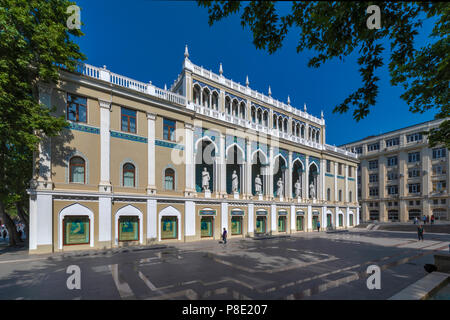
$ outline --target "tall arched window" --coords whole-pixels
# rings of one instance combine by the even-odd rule
[[[134,165],[130,163],[126,163],[123,167],[123,186],[126,187],[135,187],[135,167]]]
[[[85,161],[82,157],[75,156],[70,159],[69,167],[70,171],[70,182],[77,183],[85,183],[85,174],[86,170],[85,165]]]
[[[169,168],[165,170],[165,189],[168,190],[174,190],[175,173],[173,169]]]
[[[339,190],[339,200],[341,203],[342,199],[342,190]]]
[[[329,187],[327,190],[327,201],[331,201],[331,191]]]
[[[349,202],[352,202],[352,191],[349,191]]]

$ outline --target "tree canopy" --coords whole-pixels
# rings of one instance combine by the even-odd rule
[[[333,113],[344,113],[353,108],[353,118],[358,122],[370,113],[370,107],[375,105],[379,90],[376,71],[386,63],[382,56],[385,49],[382,43],[389,43],[390,57],[388,64],[391,85],[402,86],[404,91],[401,96],[408,104],[411,112],[422,113],[430,109],[437,109],[436,118],[445,119],[438,129],[428,131],[430,144],[434,146],[441,143],[450,149],[450,131],[449,86],[450,72],[449,59],[450,5],[444,2],[339,2],[314,1],[293,2],[289,14],[280,15],[274,1],[252,1],[248,2],[230,1],[211,1],[199,0],[198,5],[208,8],[209,20],[210,25],[233,14],[240,14],[242,27],[249,27],[252,33],[255,47],[273,53],[280,49],[287,34],[294,29],[299,32],[297,52],[307,49],[313,49],[317,54],[309,60],[308,66],[317,68],[327,61],[336,58],[343,59],[354,51],[360,55],[357,61],[362,81],[362,86],[349,95],[346,99],[334,107]],[[416,49],[414,41],[422,27],[425,19],[433,19],[434,26],[427,45]],[[377,5],[381,10],[381,29],[369,29],[366,24],[369,16],[366,12],[369,5]]]
[[[57,83],[59,78],[59,66],[63,65],[72,72],[79,61],[86,59],[71,38],[83,35],[80,29],[68,29],[67,22],[71,13],[67,13],[67,8],[76,3],[65,0],[0,0],[0,215],[8,228],[10,236],[10,245],[18,241],[11,218],[7,213],[8,208],[17,206],[19,216],[27,212],[27,198],[26,189],[32,176],[33,154],[43,136],[57,136],[67,124],[63,117],[52,116],[53,109],[39,103],[38,83]]]

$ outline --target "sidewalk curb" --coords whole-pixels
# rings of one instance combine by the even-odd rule
[[[450,281],[450,274],[446,273],[438,272],[433,272],[409,286],[404,289],[395,295],[389,298],[388,300],[425,300],[442,287]]]

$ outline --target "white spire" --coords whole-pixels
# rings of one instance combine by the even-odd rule
[[[249,86],[249,82],[248,75],[246,77],[246,86],[248,87]]]
[[[220,63],[219,73],[222,77],[223,71],[222,63]]]
[[[184,55],[186,59],[189,58],[188,46],[186,43]]]
[[[325,118],[324,117],[324,114],[322,109],[321,111],[321,119]]]
[[[164,90],[167,91],[167,85],[165,83],[164,88]]]
[[[304,112],[307,112],[306,102],[305,104],[304,102]]]
[[[288,94],[287,102],[289,106],[291,102],[290,100],[290,96]]]
[[[271,88],[269,85],[268,94],[270,98],[272,93],[271,91]]]

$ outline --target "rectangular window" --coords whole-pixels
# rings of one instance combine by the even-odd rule
[[[390,181],[398,179],[398,175],[397,172],[391,171],[390,170],[387,174],[387,180]]]
[[[213,217],[211,216],[206,216],[201,218],[201,237],[212,237],[213,235]]]
[[[420,152],[411,152],[413,153],[408,153],[408,162],[411,163],[420,161]]]
[[[369,182],[378,182],[378,174],[370,174],[369,177]]]
[[[296,220],[296,230],[299,231],[303,231],[304,219],[304,217],[300,215],[297,215]]]
[[[443,181],[437,181],[433,182],[433,191],[437,192],[442,191],[446,189],[446,182],[445,180]]]
[[[369,188],[369,195],[372,196],[377,196],[379,195],[379,191],[378,188]]]
[[[435,175],[445,174],[446,172],[445,167],[441,165],[433,165],[432,168],[432,174]]]
[[[369,169],[377,169],[378,167],[378,160],[373,160],[369,161]]]
[[[177,239],[177,234],[178,228],[177,226],[178,222],[178,218],[174,216],[166,216],[161,218],[161,239]]]
[[[279,216],[278,221],[278,232],[286,232],[286,216]]]
[[[398,186],[396,185],[392,185],[394,186],[388,186],[387,189],[389,195],[393,195],[398,194]]]
[[[338,165],[338,175],[342,175],[342,165],[340,162]]]
[[[433,149],[433,159],[437,159],[442,158],[446,156],[446,149],[444,148],[435,148],[437,149]]]
[[[422,140],[422,134],[420,133],[415,133],[413,134],[407,135],[407,140],[408,144],[410,142],[418,141]]]
[[[385,141],[386,145],[386,147],[390,147],[392,146],[399,145],[399,137],[397,137],[395,138],[389,139]]]
[[[64,245],[69,245],[90,244],[90,220],[88,216],[66,216],[63,220]]]
[[[352,177],[353,173],[352,170],[353,172],[352,168],[354,167],[350,166],[348,168],[348,176],[351,177]]]
[[[120,216],[119,221],[119,241],[138,241],[139,239],[139,217],[135,216]]]
[[[242,233],[242,217],[238,216],[232,216],[231,221],[231,234],[234,235],[241,235]]]
[[[68,94],[67,97],[67,119],[71,121],[85,123],[87,123],[87,99],[83,97],[75,96],[77,95]]]
[[[137,111],[122,107],[121,110],[121,130],[125,132],[134,133],[136,133],[136,112]]]
[[[395,155],[394,157],[391,157],[387,158],[387,166],[396,166],[398,162],[398,159]]]
[[[420,184],[418,183],[414,184],[409,184],[408,189],[409,187],[409,193],[419,193],[420,191]]]
[[[370,151],[375,151],[380,149],[380,145],[378,141],[377,143],[374,143],[367,146],[369,152]]]
[[[355,149],[355,153],[358,154],[362,154],[363,148],[362,150],[362,146],[357,147]]]
[[[327,159],[326,166],[327,173],[330,173],[331,171],[331,162],[332,161],[328,160]]]
[[[446,204],[446,199],[441,199],[441,204]]]
[[[164,140],[175,141],[175,121],[167,119],[164,119],[163,122],[163,138]]]
[[[408,177],[411,178],[420,177],[420,170],[416,168],[412,168],[408,170]]]

